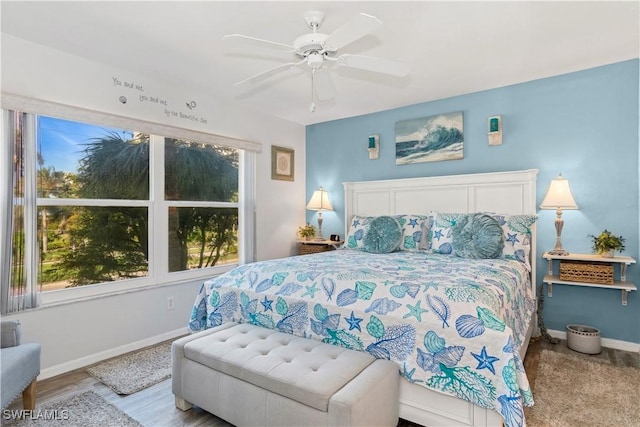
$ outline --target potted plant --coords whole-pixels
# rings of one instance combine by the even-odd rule
[[[593,242],[592,250],[604,257],[613,257],[615,251],[623,251],[625,248],[624,243],[626,239],[621,236],[616,236],[606,229],[597,236],[591,235],[590,236]]]
[[[298,233],[300,237],[306,240],[310,240],[311,238],[315,236],[316,231],[314,226],[308,223],[307,224],[298,228]]]

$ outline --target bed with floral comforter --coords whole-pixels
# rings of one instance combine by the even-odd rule
[[[245,264],[204,283],[196,298],[189,324],[191,331],[199,331],[228,322],[245,322],[369,353],[378,358],[390,359],[398,364],[400,373],[406,380],[500,412],[508,426],[524,425],[523,406],[532,406],[533,398],[518,350],[535,309],[528,270],[522,262],[505,259],[470,259],[418,251],[375,254],[357,250],[342,249],[330,252]]]

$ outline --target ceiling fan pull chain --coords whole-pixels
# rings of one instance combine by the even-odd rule
[[[314,101],[314,78],[316,69],[312,69],[311,82],[311,103],[309,107],[309,111],[313,114],[316,110],[316,105]]]

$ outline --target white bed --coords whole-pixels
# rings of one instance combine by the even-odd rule
[[[361,351],[397,362],[402,377],[399,404],[402,418],[427,426],[499,426],[521,427],[524,423],[523,406],[534,403],[522,362],[535,322],[535,260],[535,170],[524,171],[363,182],[345,183],[346,244],[341,250],[244,264],[203,283],[194,302],[189,328],[195,332],[230,322],[248,323]]]
[[[536,184],[537,170],[529,170],[388,180],[344,183],[345,201],[345,230],[349,230],[349,222],[353,215],[370,216],[403,214],[408,212],[427,214],[432,211],[439,212],[498,212],[508,214],[536,214]],[[400,417],[425,426],[499,426],[504,422],[497,412],[402,380],[400,394]],[[536,293],[536,241],[534,224],[532,229],[530,258],[532,293]],[[535,315],[530,322],[524,342],[519,351],[523,360],[536,323]]]

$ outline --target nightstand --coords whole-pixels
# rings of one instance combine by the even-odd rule
[[[627,306],[627,294],[632,291],[636,291],[637,287],[633,283],[626,281],[626,267],[637,262],[634,258],[627,256],[605,257],[593,254],[583,254],[573,253],[566,255],[552,255],[545,251],[542,257],[548,261],[548,273],[543,280],[547,285],[547,296],[552,298],[553,284],[616,289],[622,290],[622,306]],[[557,260],[558,268],[554,269]]]
[[[342,241],[320,240],[297,240],[298,250],[298,255],[304,255],[324,252],[333,250],[339,247],[343,243]]]

